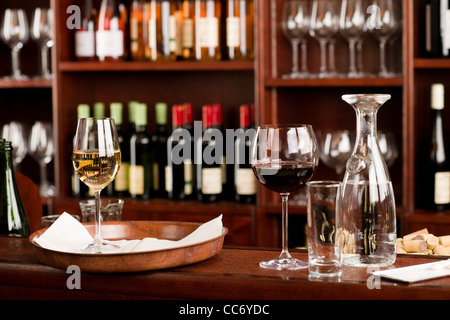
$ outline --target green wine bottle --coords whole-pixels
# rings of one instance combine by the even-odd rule
[[[0,234],[11,236],[29,236],[30,232],[27,215],[20,196],[16,183],[12,159],[12,149],[11,142],[1,139],[0,140],[0,191],[1,189],[0,204],[1,208],[0,215]]]

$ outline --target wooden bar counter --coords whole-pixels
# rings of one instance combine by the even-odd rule
[[[136,273],[120,274],[90,274],[81,272],[80,281],[80,289],[68,289],[67,282],[72,273],[46,266],[40,263],[35,255],[33,246],[29,242],[28,238],[16,238],[0,236],[0,299],[146,299],[247,300],[256,300],[340,299],[450,299],[450,277],[442,278],[409,285],[384,280],[380,282],[365,269],[360,269],[344,267],[342,277],[325,280],[319,280],[309,277],[307,269],[296,271],[272,271],[259,268],[259,261],[278,256],[278,251],[243,248],[224,248],[219,254],[208,260],[192,265],[170,269]],[[436,261],[437,258],[425,256],[399,255],[393,268]],[[308,254],[304,251],[292,251],[295,257],[306,260]]]

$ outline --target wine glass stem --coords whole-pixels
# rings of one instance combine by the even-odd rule
[[[12,75],[15,76],[20,76],[21,72],[20,70],[20,66],[19,53],[20,49],[16,48],[16,47],[12,49]]]
[[[307,73],[308,72],[307,61],[307,41],[306,39],[301,42],[301,47],[302,55],[301,60],[302,58],[301,66],[301,70],[303,73]]]
[[[321,56],[321,60],[320,73],[324,74],[325,73],[327,72],[326,59],[326,49],[327,41],[325,40],[320,40]]]
[[[383,74],[387,73],[386,62],[386,55],[385,53],[386,41],[387,40],[384,39],[380,40],[380,73]]]
[[[47,168],[45,163],[41,163],[40,166],[40,188],[42,189],[48,187],[47,178]]]
[[[329,66],[330,72],[336,72],[335,59],[335,40],[331,40],[329,44]]]
[[[350,65],[349,70],[350,74],[355,74],[357,73],[356,64],[356,59],[355,48],[356,42],[354,39],[350,39],[349,42],[350,63]]]
[[[299,42],[297,41],[292,41],[292,73],[297,73],[299,69],[298,66],[298,48]]]
[[[289,193],[286,194],[281,194],[282,202],[282,251],[281,256],[285,258],[291,257],[288,251],[288,199]]]
[[[357,65],[358,71],[362,73],[364,72],[363,63],[363,59],[362,55],[363,51],[363,40],[358,40],[356,44],[357,58]]]
[[[49,75],[48,60],[48,49],[46,45],[45,45],[41,47],[41,74],[42,76],[46,76]]]
[[[97,189],[99,190],[95,190],[95,228],[94,247],[96,244],[100,245],[102,241],[101,230],[101,217],[100,208],[101,204],[100,195],[101,189]]]

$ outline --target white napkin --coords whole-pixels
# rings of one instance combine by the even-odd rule
[[[429,263],[416,265],[405,267],[373,272],[374,275],[398,281],[411,283],[421,281],[437,278],[448,276],[450,275],[450,259]]]
[[[85,247],[92,242],[93,238],[82,224],[65,211],[39,238],[33,240],[42,247],[50,250],[75,253],[79,253]],[[109,241],[107,242],[118,247],[107,251],[107,253],[118,253],[135,252],[160,250],[189,245],[209,240],[222,235],[222,214],[217,217],[199,226],[195,231],[178,241],[152,238],[147,238],[140,240],[125,240]]]

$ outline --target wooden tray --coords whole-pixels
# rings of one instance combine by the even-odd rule
[[[82,272],[101,273],[112,273],[135,272],[175,267],[195,263],[212,257],[221,251],[224,238],[229,229],[223,227],[222,235],[213,239],[196,244],[163,250],[141,252],[101,254],[70,253],[55,251],[43,248],[33,241],[35,237],[39,237],[46,229],[38,230],[29,236],[29,240],[33,245],[38,258],[42,263],[55,268],[66,270],[69,265],[77,265]],[[179,240],[194,231],[202,223],[155,221],[120,221],[116,222],[102,222],[102,234],[105,239],[112,240],[125,239],[129,240],[150,237],[172,240]],[[94,236],[94,223],[83,223],[89,232]]]

